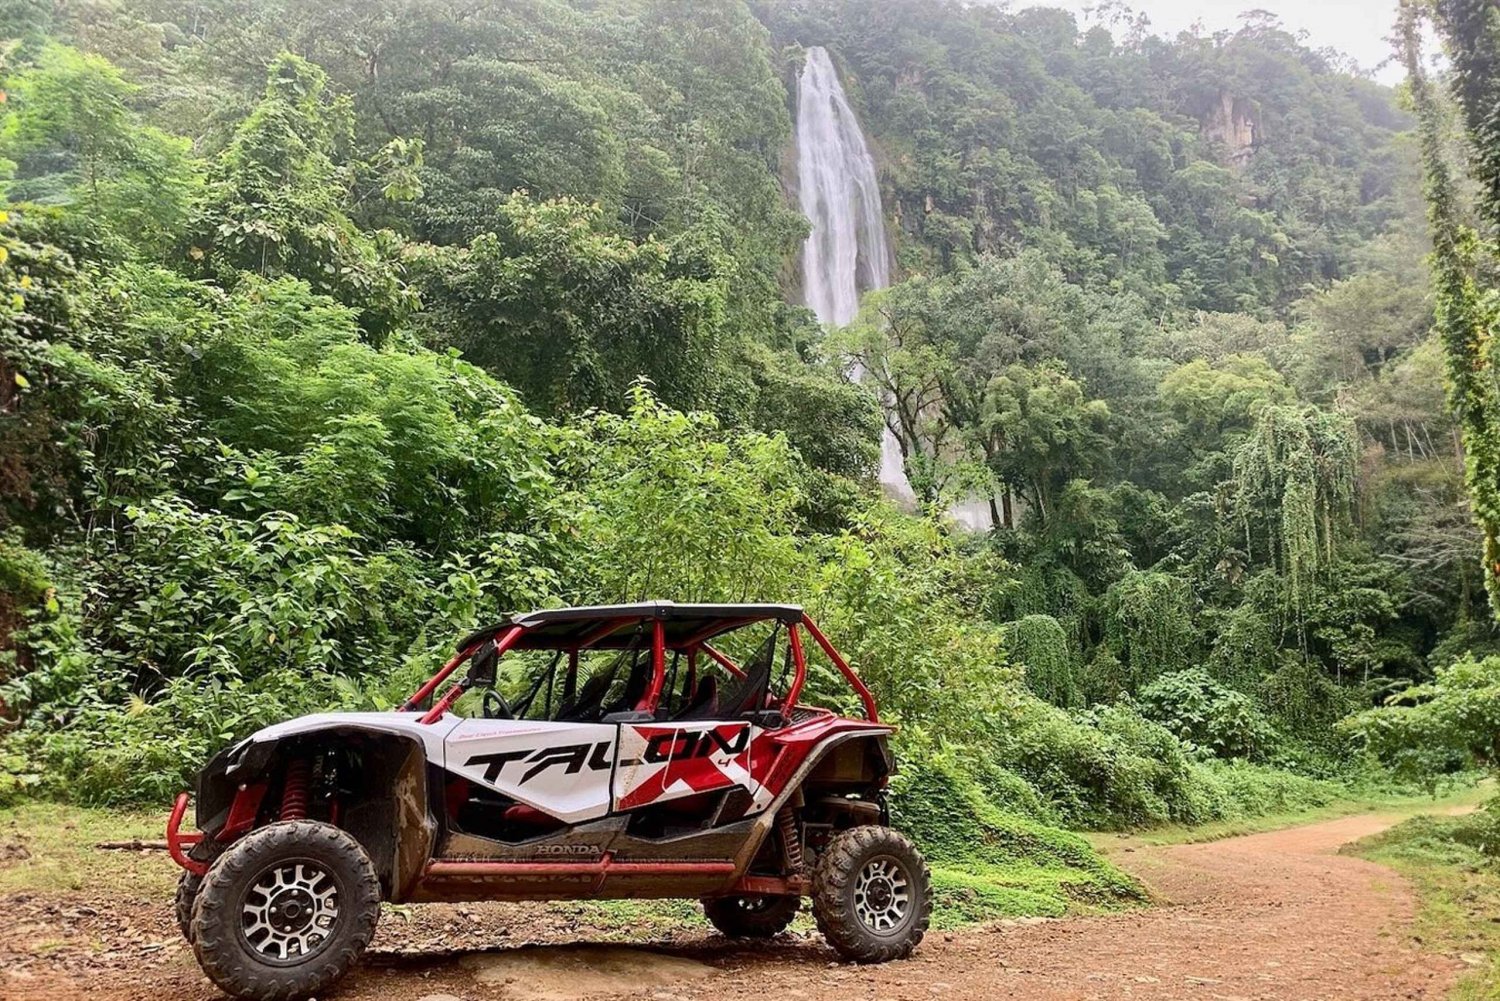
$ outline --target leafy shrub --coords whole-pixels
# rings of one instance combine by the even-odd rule
[[[1388,705],[1362,713],[1341,723],[1341,729],[1358,737],[1375,756],[1405,775],[1428,779],[1456,769],[1467,760],[1492,768],[1500,766],[1500,656],[1478,659],[1467,658],[1438,670],[1432,683],[1411,687],[1393,697]]]
[[[1212,760],[1194,764],[1188,789],[1192,806],[1184,818],[1195,823],[1224,820],[1237,820],[1302,812],[1329,805],[1352,795],[1350,787],[1334,781],[1310,778],[1281,769],[1242,760],[1226,761]]]
[[[1169,732],[1125,706],[1105,706],[1075,716],[1034,701],[1008,720],[1000,738],[999,762],[1032,785],[1067,826],[1094,829],[1122,829],[1179,820],[1185,800],[1182,789],[1191,765],[1183,748]]]
[[[1144,687],[1138,695],[1146,717],[1161,724],[1187,744],[1220,758],[1253,758],[1263,756],[1275,741],[1275,733],[1270,723],[1250,698],[1217,682],[1203,671],[1195,669],[1164,675]]]
[[[50,573],[45,560],[41,555],[21,544],[18,532],[0,536],[0,599],[11,598],[20,606],[28,606],[42,599],[51,586]]]
[[[1368,697],[1358,690],[1340,686],[1315,663],[1296,652],[1283,650],[1277,670],[1261,679],[1258,695],[1281,731],[1321,753],[1344,753],[1346,740],[1336,728],[1338,721],[1369,704]]]
[[[1264,614],[1248,603],[1235,608],[1222,616],[1216,625],[1214,642],[1207,664],[1208,674],[1238,690],[1253,691],[1263,676],[1274,670],[1277,645],[1274,629]]]
[[[933,866],[938,907],[971,920],[1007,914],[1061,914],[1076,902],[1105,907],[1143,898],[1143,891],[1135,882],[1102,859],[1084,838],[999,809],[961,763],[961,755],[917,742],[900,760],[901,770],[891,784],[891,807],[894,821],[919,843]]]

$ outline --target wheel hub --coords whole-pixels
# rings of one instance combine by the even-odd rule
[[[331,874],[318,863],[303,861],[276,864],[263,871],[246,894],[241,914],[241,931],[250,948],[272,963],[286,964],[302,962],[322,949],[330,940],[339,918],[338,887]]]
[[[884,934],[895,930],[906,921],[911,911],[911,882],[908,875],[896,859],[889,856],[879,856],[869,860],[861,869],[855,883],[854,908],[857,917],[870,930]]]
[[[294,888],[283,891],[272,898],[269,908],[269,922],[276,931],[284,933],[298,933],[311,923],[314,916],[315,904],[312,896],[303,889]]]

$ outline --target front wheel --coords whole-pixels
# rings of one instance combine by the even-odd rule
[[[920,852],[910,840],[887,826],[861,826],[838,833],[821,853],[813,877],[812,896],[813,912],[819,929],[831,946],[844,958],[863,963],[884,962],[909,956],[923,938],[930,921],[931,903],[930,872]]]
[[[794,918],[800,906],[800,898],[796,896],[757,895],[704,898],[702,903],[708,919],[718,931],[730,938],[771,938],[786,930]]]
[[[275,823],[245,836],[225,851],[206,874],[193,906],[192,939],[197,961],[212,981],[228,994],[251,1001],[286,1001],[318,994],[346,974],[371,941],[379,914],[380,886],[372,862],[357,841],[333,825],[309,821]]]

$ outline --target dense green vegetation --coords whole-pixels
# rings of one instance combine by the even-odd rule
[[[1416,112],[1433,251],[1432,264],[1436,326],[1447,378],[1448,397],[1459,427],[1472,512],[1483,534],[1483,572],[1492,607],[1500,610],[1500,409],[1494,383],[1494,336],[1500,319],[1496,263],[1500,258],[1500,145],[1494,110],[1500,94],[1500,13],[1493,4],[1467,0],[1402,3],[1399,38]],[[1455,998],[1488,998],[1500,991],[1500,941],[1492,918],[1500,893],[1500,801],[1467,816],[1417,818],[1359,846],[1362,854],[1397,868],[1415,883],[1423,899],[1418,928],[1424,940],[1459,956],[1471,968],[1454,993]],[[1360,713],[1340,725],[1379,758],[1407,777],[1430,780],[1462,764],[1475,763],[1493,770],[1500,766],[1500,657],[1468,655],[1438,669],[1433,679],[1397,692],[1385,705]],[[1421,40],[1426,22],[1436,29],[1452,67],[1444,80],[1431,80],[1422,57]]]
[[[1117,900],[1136,891],[1056,827],[1113,828],[1228,819],[1328,804],[1354,784],[1388,783],[1340,720],[1496,644],[1442,374],[1458,329],[1450,301],[1428,302],[1413,120],[1389,90],[1350,74],[1259,15],[1233,35],[1165,40],[1056,12],[915,1],[537,0],[503,3],[156,0],[6,7],[0,246],[0,798],[61,797],[88,803],[163,802],[213,749],[259,725],[311,709],[390,707],[469,628],[510,608],[643,598],[803,601],[834,636],[904,728],[895,810],[929,845],[955,907],[1055,912],[1078,898]],[[785,192],[795,74],[808,44],[830,47],[876,150],[901,275],[848,330],[824,331],[798,302],[796,254],[807,227]],[[898,512],[872,484],[882,419],[877,392],[900,402],[886,417],[905,446],[920,509]],[[993,497],[994,532],[969,536],[943,517],[954,498]],[[1471,483],[1487,476],[1470,409],[1462,412]],[[1005,890],[1017,865],[1056,877]],[[820,665],[815,697],[846,698]],[[873,375],[867,388],[843,378],[854,357]]]

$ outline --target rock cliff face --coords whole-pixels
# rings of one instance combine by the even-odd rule
[[[1232,169],[1242,169],[1253,156],[1259,138],[1258,131],[1259,126],[1253,102],[1235,96],[1226,91],[1221,91],[1218,98],[1199,120],[1203,135],[1219,146],[1221,162]]]

